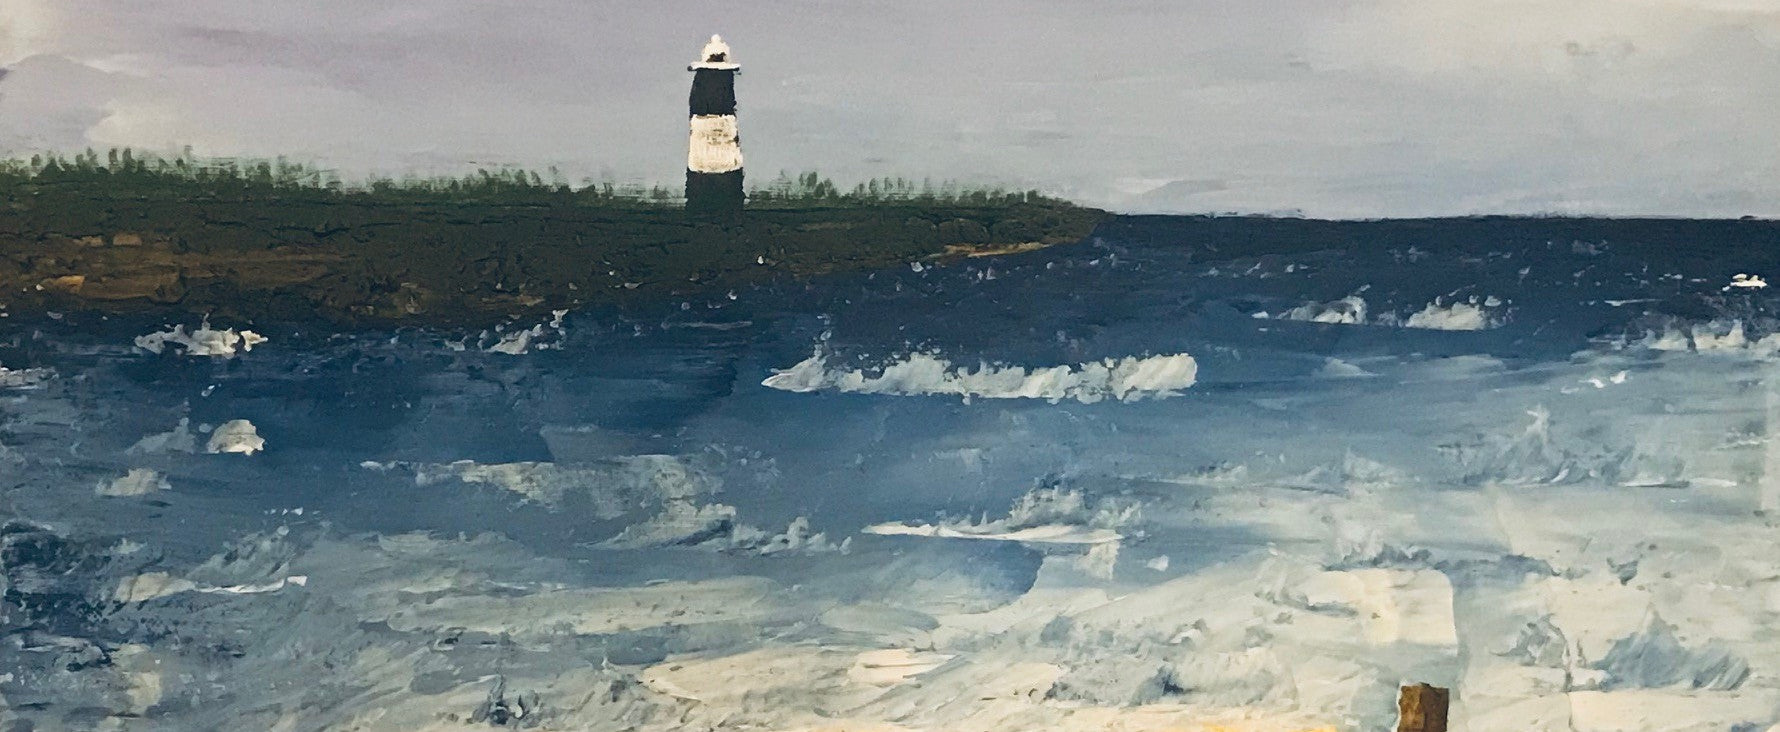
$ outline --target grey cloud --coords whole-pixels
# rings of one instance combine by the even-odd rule
[[[128,88],[128,82],[114,74],[105,72],[60,56],[34,54],[0,73],[0,129],[4,129],[3,139],[22,148],[39,149],[83,149],[88,143],[86,132],[105,118],[108,102]]]
[[[464,0],[412,0],[400,3],[153,0],[124,6],[92,0],[58,0],[36,16],[28,42],[0,43],[114,73],[103,94],[68,101],[47,87],[22,83],[26,67],[0,84],[0,151],[122,143],[155,148],[186,143],[213,154],[289,155],[356,172],[447,172],[475,164],[556,165],[571,176],[674,181],[684,154],[685,64],[709,32],[725,33],[745,68],[739,87],[743,138],[753,176],[815,168],[844,181],[879,175],[964,180],[1039,188],[1122,209],[1153,211],[1299,211],[1312,215],[1363,216],[1545,211],[1695,215],[1780,214],[1780,151],[1767,131],[1780,99],[1780,16],[1734,0],[1504,4],[1448,0],[1248,3],[1080,2],[834,2],[778,0],[751,3],[536,0],[495,5]]]

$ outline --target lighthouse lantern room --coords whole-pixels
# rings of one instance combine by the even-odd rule
[[[743,164],[736,119],[734,79],[740,68],[733,60],[728,45],[716,34],[703,48],[699,61],[687,67],[694,75],[690,98],[690,139],[687,163],[686,206],[689,212],[715,214],[739,212],[743,204]]]

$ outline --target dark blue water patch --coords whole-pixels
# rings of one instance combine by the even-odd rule
[[[1508,356],[1545,357],[1577,350],[1593,335],[1650,311],[1701,320],[1736,312],[1753,317],[1773,312],[1766,292],[1719,292],[1735,273],[1765,271],[1780,263],[1780,242],[1773,222],[1494,219],[1358,222],[1125,216],[1104,225],[1089,242],[1032,253],[825,278],[812,287],[777,294],[829,314],[835,347],[886,350],[939,350],[967,360],[988,356],[1016,362],[1068,363],[1143,350],[1154,352],[1190,345],[1196,332],[1229,324],[1227,308],[1250,313],[1258,301],[1276,309],[1356,294],[1366,299],[1373,313],[1405,318],[1438,299],[1448,303],[1497,297],[1508,317],[1500,333],[1440,336],[1447,341]],[[1373,341],[1399,340],[1401,334],[1383,331]]]
[[[1141,444],[1142,424],[1187,426],[1216,435],[1215,418],[1273,420],[1273,407],[1307,392],[1389,401],[1398,365],[1485,354],[1500,364],[1483,379],[1537,378],[1525,369],[1564,358],[1651,315],[1687,318],[1764,317],[1774,308],[1767,291],[1725,292],[1719,288],[1736,272],[1764,273],[1780,261],[1771,222],[1599,221],[1496,219],[1373,223],[1123,216],[1081,243],[1011,256],[932,263],[752,288],[702,300],[573,312],[554,346],[517,356],[479,351],[478,333],[407,330],[336,334],[303,323],[212,323],[217,327],[253,327],[274,339],[237,359],[131,353],[130,339],[168,325],[154,319],[67,317],[0,322],[0,354],[9,366],[45,364],[65,373],[51,390],[83,405],[76,463],[116,475],[137,465],[159,468],[195,498],[228,501],[247,513],[307,503],[357,518],[366,530],[463,530],[497,515],[504,530],[564,546],[600,538],[602,527],[582,526],[492,491],[430,492],[361,475],[360,461],[483,462],[586,460],[638,452],[687,453],[718,444],[766,455],[787,477],[777,484],[734,483],[718,499],[747,507],[743,521],[776,531],[799,514],[820,517],[816,529],[848,534],[876,521],[996,514],[1040,479],[1078,462],[1122,424],[1119,444]],[[821,342],[837,368],[875,369],[918,350],[935,350],[962,368],[984,363],[1041,367],[1144,354],[1191,353],[1200,365],[1200,384],[1167,401],[1097,404],[775,392],[759,385],[768,374],[809,357]],[[1349,295],[1365,298],[1372,317],[1406,317],[1438,299],[1499,298],[1502,323],[1484,331],[1443,331],[1254,318]],[[122,454],[136,439],[173,428],[183,416],[202,446],[201,425],[249,418],[271,447],[263,455],[141,458]],[[974,473],[951,455],[993,435],[1036,435],[991,470]],[[47,429],[10,427],[7,442],[53,449]],[[1214,463],[1229,446],[1212,440],[1178,450]],[[1331,358],[1377,375],[1346,381],[1329,378]],[[1278,423],[1281,440],[1304,425],[1286,414]]]

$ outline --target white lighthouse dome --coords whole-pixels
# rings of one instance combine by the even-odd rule
[[[706,61],[719,61],[726,60],[730,50],[729,46],[722,40],[720,35],[713,34],[701,53]]]
[[[690,66],[694,69],[716,69],[729,70],[738,69],[740,65],[733,62],[729,45],[722,40],[721,36],[714,34],[703,48],[700,55],[700,61]]]

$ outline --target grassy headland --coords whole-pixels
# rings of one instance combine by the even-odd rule
[[[115,151],[0,163],[0,303],[12,310],[180,311],[250,319],[300,320],[318,317],[343,324],[474,323],[584,304],[622,305],[647,299],[713,293],[763,280],[887,266],[924,258],[979,255],[1081,240],[1106,214],[1028,192],[1008,192],[882,179],[843,192],[813,173],[777,179],[751,193],[748,212],[733,221],[689,219],[672,190],[570,184],[522,170],[482,171],[465,177],[370,181],[353,185],[314,169],[278,161],[244,163],[141,156]]]

